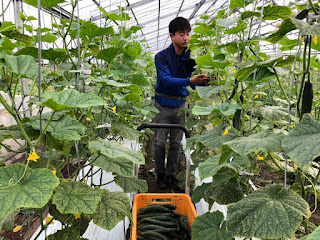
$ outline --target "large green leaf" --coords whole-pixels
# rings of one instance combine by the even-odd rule
[[[203,25],[205,24],[198,26],[194,28],[193,29],[194,32],[197,33],[208,36],[210,36],[214,34],[214,31],[212,27],[207,25]]]
[[[41,50],[42,58],[51,61],[56,62],[54,61],[66,59],[68,58],[68,56],[65,51],[59,50],[55,50],[51,48],[50,48],[46,50]],[[29,55],[36,59],[38,59],[38,49],[34,47],[26,47],[21,49],[14,54],[15,56],[24,55]]]
[[[125,158],[110,158],[104,155],[100,155],[98,158],[97,155],[93,155],[91,159],[96,159],[92,164],[95,166],[99,167],[105,171],[108,172],[113,172],[121,176],[123,176],[128,177],[133,176],[133,163]]]
[[[216,25],[227,28],[232,26],[233,25],[238,22],[239,18],[240,17],[231,17],[233,18],[221,19],[216,19]]]
[[[78,121],[68,116],[64,116],[59,119],[60,120],[51,121],[47,127],[47,131],[50,132],[51,136],[56,139],[59,140],[66,140],[70,141],[79,140],[81,139],[81,135],[85,133],[86,127]],[[32,120],[34,121],[26,122],[27,126],[31,126],[34,129],[40,130],[40,120]],[[42,120],[43,127],[44,125],[45,127],[48,122],[48,120]]]
[[[45,206],[53,193],[53,189],[59,184],[59,179],[48,169],[44,168],[29,170],[31,169],[27,168],[26,174],[20,182],[17,181],[23,176],[23,174],[26,166],[22,164],[18,163],[16,164],[12,164],[8,166],[0,168],[0,220],[9,214],[21,208],[40,208]]]
[[[47,237],[46,239],[49,240],[58,240],[56,239],[65,240],[78,240],[82,239],[83,240],[83,238],[80,238],[80,236],[79,232],[76,228],[70,227],[66,227],[65,229],[59,230],[55,233],[48,236]]]
[[[20,77],[33,78],[37,76],[38,74],[38,66],[34,59],[30,56],[26,55],[14,56],[10,55],[6,55],[4,59],[1,59],[0,64],[7,68],[12,72],[18,76]]]
[[[290,133],[283,139],[282,144],[283,149],[288,156],[301,168],[305,169],[309,167],[314,159],[320,156],[320,122],[316,121],[308,114],[304,114],[302,119]]]
[[[192,225],[192,240],[230,240],[234,239],[228,232],[226,228],[226,222],[224,221],[224,217],[222,213],[219,211],[211,213],[208,212],[196,218]]]
[[[117,122],[112,123],[111,128],[113,134],[118,135],[126,139],[132,140],[136,140],[137,139],[141,136],[141,132],[140,132],[133,128],[129,126],[129,125],[119,121]]]
[[[275,74],[268,69],[269,68],[263,67],[262,68],[258,68],[256,72],[255,83],[255,84],[259,83],[263,81],[268,81],[275,78]],[[244,80],[244,81],[248,82],[252,84],[253,83],[254,73],[252,73],[249,77]]]
[[[220,169],[225,168],[229,168],[235,171],[240,171],[241,169],[241,167],[238,163],[237,165],[237,161],[228,162],[220,164],[219,165],[219,161],[220,155],[213,155],[203,162],[199,163],[199,175],[202,180],[209,177],[214,176],[215,176]]]
[[[76,181],[64,180],[56,189],[52,201],[56,206],[60,213],[66,214],[70,213],[71,214],[91,214],[95,212],[97,208],[99,201],[101,197],[101,189],[94,189],[82,182]]]
[[[0,33],[2,32],[11,31],[15,29],[16,27],[16,25],[11,22],[3,21],[1,24],[0,29]]]
[[[320,24],[317,24],[311,25],[303,20],[301,20],[291,17],[290,19],[291,21],[296,27],[299,31],[301,35],[311,35],[313,36],[320,35]]]
[[[248,18],[255,17],[259,18],[261,14],[260,12],[248,11],[244,11],[241,15],[241,19],[243,20]]]
[[[231,171],[226,174],[221,182],[217,183],[213,182],[209,185],[205,192],[206,199],[207,198],[208,198],[212,199],[218,203],[224,205],[232,203],[239,201],[243,198],[243,192],[240,188],[240,183],[238,179],[231,175],[235,172]]]
[[[126,193],[118,192],[110,192],[103,189],[103,194],[97,210],[92,221],[97,225],[108,230],[110,230],[116,226],[118,222],[124,219],[124,217],[131,215],[130,210],[130,201]]]
[[[302,239],[305,240],[316,240],[320,239],[320,227],[317,227],[311,234],[304,238]]]
[[[24,139],[24,137],[20,130],[8,130],[2,129],[4,130],[0,130],[0,142],[1,142],[5,139],[9,138],[20,139]]]
[[[211,95],[219,93],[219,92],[224,90],[228,87],[226,85],[222,85],[220,86],[207,86],[205,87],[201,86],[197,86],[196,89],[199,96],[202,99],[210,97]]]
[[[119,143],[115,141],[108,141],[101,139],[97,139],[99,140],[90,141],[89,144],[89,148],[92,152],[99,153],[100,153],[110,158],[123,158],[137,164],[144,164],[145,160],[143,155],[139,152],[131,150],[123,146]]]
[[[106,105],[106,103],[102,98],[95,94],[90,92],[86,93],[82,93],[74,89],[68,89],[58,92],[45,92],[41,95],[44,100],[42,104],[56,111],[63,110],[61,109],[78,108],[84,108],[93,106],[97,106]]]
[[[44,42],[50,43],[54,43],[58,38],[55,34],[51,33],[47,33],[43,35],[41,35],[41,41]],[[37,35],[36,38],[35,36],[36,40],[38,39]]]
[[[296,29],[296,27],[291,20],[291,18],[286,18],[280,25],[278,31],[272,34],[265,39],[266,40],[274,44],[280,40],[288,33]]]
[[[195,136],[187,139],[186,149],[189,149],[192,145],[193,142],[200,142],[205,146],[213,150],[215,150],[219,149],[222,144],[231,140],[235,138],[235,136],[231,134],[223,135],[224,132],[226,128],[226,124],[221,124],[210,131],[206,131],[200,135]]]
[[[196,60],[195,60],[198,66],[198,67],[203,68],[209,69],[222,68],[222,69],[226,67],[229,63],[228,61],[222,60],[216,60],[212,58],[209,54],[205,54],[207,55],[203,55],[196,58]]]
[[[58,4],[63,3],[66,1],[64,0],[41,0],[41,7],[47,8],[58,7]],[[35,7],[37,7],[37,0],[25,0],[26,3]]]
[[[12,42],[8,37],[4,36],[0,39],[0,51],[4,50],[5,51],[11,52],[14,48],[18,47],[18,45],[17,44]]]
[[[284,19],[289,18],[293,13],[290,7],[284,6],[266,6],[264,7],[263,16],[263,20],[278,20],[279,18]],[[261,8],[257,10],[259,10],[262,8],[260,7]]]
[[[103,59],[105,61],[109,63],[119,54],[120,54],[121,50],[121,48],[113,47],[109,47],[109,48],[101,50],[98,54],[97,57],[99,59]]]
[[[244,21],[240,19],[237,25],[237,26],[234,27],[224,32],[226,34],[236,34],[246,29],[247,29],[247,23]]]
[[[135,192],[145,193],[148,192],[148,186],[146,180],[138,179],[137,179],[134,177],[129,178],[125,177],[118,176],[114,178],[117,185],[118,185],[125,190],[126,193]]]
[[[197,106],[197,105],[192,108],[192,114],[199,115],[208,115],[212,113],[213,112],[219,112],[224,115],[227,116],[233,115],[237,110],[237,109],[241,109],[241,106],[238,104],[232,104],[225,102],[226,103],[217,104],[213,106],[205,106],[207,107]]]
[[[230,9],[239,8],[243,8],[252,2],[249,1],[241,0],[230,0]]]
[[[282,57],[275,59],[267,60],[269,61],[259,62],[257,63],[247,67],[244,67],[238,70],[235,74],[235,78],[236,78],[240,81],[241,81],[249,77],[257,68],[276,67],[281,67],[292,64],[294,62],[294,58],[296,58],[292,55],[289,55],[286,59],[282,59],[284,58]]]
[[[253,152],[257,152],[261,151],[266,152],[273,152],[277,151],[282,148],[281,147],[281,140],[283,139],[284,135],[280,133],[281,134],[275,134],[269,131],[264,131],[249,136],[247,137],[242,137],[236,138],[233,140],[225,143],[221,146],[221,150],[224,151],[228,151],[228,149],[230,149],[235,152],[241,155],[245,155]]]
[[[288,109],[286,108],[281,107],[277,106],[262,106],[264,107],[259,107],[256,111],[257,114],[260,114],[266,119],[273,122],[281,119],[285,117],[288,117]],[[294,116],[290,115],[291,118],[295,118]]]
[[[114,33],[114,31],[112,27],[103,28],[99,27],[95,24],[90,21],[85,21],[87,22],[82,23],[80,29],[80,37],[89,40],[87,41],[91,41],[94,38],[100,36],[109,35],[109,34],[113,35]]]
[[[309,218],[311,215],[308,204],[301,196],[289,190],[284,189],[282,185],[271,185],[259,190],[255,191],[240,201],[229,205],[228,207],[227,224],[228,231],[234,236],[244,237],[249,238],[254,237],[268,239],[291,238],[302,222],[302,217]]]

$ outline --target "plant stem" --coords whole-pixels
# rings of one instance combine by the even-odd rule
[[[281,81],[280,82],[279,77],[275,68],[273,67],[274,72],[278,83],[279,83],[279,86],[281,91],[284,95],[285,99],[289,102],[287,103],[290,104],[290,101],[286,93],[283,88]]]
[[[6,109],[14,118],[15,119],[20,130],[29,145],[29,146],[34,152],[34,146],[32,142],[25,131],[18,117],[16,112],[11,108],[10,107],[7,103],[5,99],[3,98],[1,94],[0,95],[0,102]]]
[[[53,112],[51,116],[44,129],[42,133],[42,135],[43,137],[47,129],[53,118],[55,114],[55,112]],[[40,141],[41,137],[40,135],[39,138],[38,137],[36,144],[35,142],[35,147],[37,147]]]
[[[273,163],[282,171],[284,171],[284,168],[281,167],[276,161],[276,160],[272,155],[272,153],[269,153],[269,157],[270,156]]]

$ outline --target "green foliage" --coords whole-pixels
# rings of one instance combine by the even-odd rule
[[[135,152],[137,151],[130,150],[115,141],[106,141],[102,139],[97,139],[99,140],[90,141],[89,144],[89,148],[92,152],[97,153],[99,153],[106,156],[110,158],[123,158],[137,164],[144,164],[145,158],[144,160],[144,156],[139,152]]]
[[[59,184],[59,179],[48,169],[35,169],[31,170],[23,164],[17,163],[4,167],[0,168],[0,212],[0,220],[13,212],[22,208],[41,208],[45,206],[51,197],[53,193],[53,189]]]
[[[92,164],[98,167],[107,172],[112,172],[121,176],[128,177],[133,176],[133,163],[129,160],[125,158],[117,157],[112,158],[104,155],[99,155],[99,156],[95,154],[92,157],[94,160]]]
[[[115,227],[118,222],[124,219],[124,217],[131,215],[130,210],[130,202],[128,197],[126,193],[118,192],[110,192],[105,190],[101,190],[103,191],[101,200],[100,201],[96,213],[93,218],[93,222],[97,225],[105,229],[110,230]]]
[[[106,105],[105,101],[95,94],[89,92],[87,93],[82,93],[74,89],[68,89],[58,92],[46,92],[42,94],[43,100],[42,104],[56,111],[63,110],[61,109],[78,108],[84,108],[93,106],[97,106]]]
[[[290,133],[283,139],[282,144],[283,149],[288,156],[302,169],[306,169],[312,162],[316,157],[320,156],[319,146],[320,122],[316,121],[308,114],[304,114],[302,119]]]
[[[67,214],[67,213],[76,214],[91,214],[95,212],[101,197],[101,190],[92,188],[86,184],[78,181],[74,181],[64,180],[60,184],[55,190],[55,194],[53,195],[53,199],[52,201],[56,206],[60,213]]]
[[[282,185],[271,185],[259,190],[255,191],[240,201],[229,205],[228,207],[227,226],[229,233],[233,236],[239,236],[249,238],[253,237],[269,239],[291,238],[299,226],[302,221],[302,217],[309,218],[311,214],[307,202],[297,194],[289,190],[284,189]]]
[[[231,237],[226,228],[226,222],[224,221],[224,217],[222,213],[218,211],[216,212],[210,213],[206,213],[196,218],[192,225],[192,239],[195,240],[210,240],[219,239],[230,240],[235,239]]]
[[[129,177],[131,178],[118,176],[116,178],[115,176],[115,181],[117,184],[118,185],[123,188],[126,193],[134,192],[139,191],[140,193],[144,193],[148,192],[148,186],[146,180],[137,179],[134,177]]]
[[[58,7],[58,4],[63,3],[66,1],[64,0],[51,0],[49,1],[41,0],[40,5],[41,3],[41,7],[48,8]],[[26,0],[25,2],[30,5],[33,5],[31,6],[37,7],[37,0]]]
[[[71,227],[67,227],[61,230],[58,230],[56,233],[52,234],[47,237],[48,240],[65,239],[65,240],[70,239],[79,240],[84,238],[80,238],[80,235],[77,229]]]
[[[3,66],[8,68],[11,72],[15,74],[19,77],[34,78],[38,75],[38,66],[34,59],[30,56],[25,55],[15,56],[8,55],[1,59],[0,60],[0,64]]]

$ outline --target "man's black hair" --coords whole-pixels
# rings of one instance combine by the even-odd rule
[[[191,27],[189,21],[186,19],[182,17],[177,17],[171,21],[169,25],[169,33],[175,35],[175,32],[180,31],[191,31]]]

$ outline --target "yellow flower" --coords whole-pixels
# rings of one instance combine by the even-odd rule
[[[312,40],[316,45],[317,43],[317,36],[314,36]]]
[[[279,82],[277,80],[276,84],[279,85]]]
[[[302,42],[304,39],[301,35],[299,38]]]
[[[74,214],[76,220],[77,219],[81,217],[82,216],[78,214]]]
[[[257,156],[257,160],[261,161],[264,160],[264,157],[263,157],[259,155]]]
[[[293,128],[293,125],[290,125],[290,128]]]
[[[297,169],[298,167],[294,162],[294,169]]]
[[[53,217],[47,216],[46,219],[46,224],[50,224],[48,223],[53,224],[54,224],[53,221],[50,221],[54,218]]]
[[[87,182],[87,179],[83,179],[83,181],[86,185]]]
[[[13,232],[17,232],[21,230],[22,226],[23,225],[20,225],[16,226],[13,230]]]
[[[212,105],[214,106],[215,105],[215,101],[213,99]]]
[[[301,178],[305,178],[305,175],[303,174],[302,173]]]
[[[56,174],[56,170],[53,170],[52,172],[55,176]]]
[[[5,114],[9,112],[6,110],[3,111],[4,115]]]
[[[233,73],[236,73],[236,70],[234,68]]]
[[[86,121],[91,121],[91,118],[88,118],[87,116]]]
[[[255,95],[254,97],[255,99],[259,97],[259,95]]]
[[[227,135],[228,133],[228,128],[226,128],[223,134],[223,136]]]
[[[29,154],[29,156],[27,160],[30,161],[38,162],[37,161],[37,159],[41,158],[36,154],[38,153],[35,152],[31,152],[33,153]]]
[[[115,105],[112,109],[113,112],[116,113],[116,107]]]

